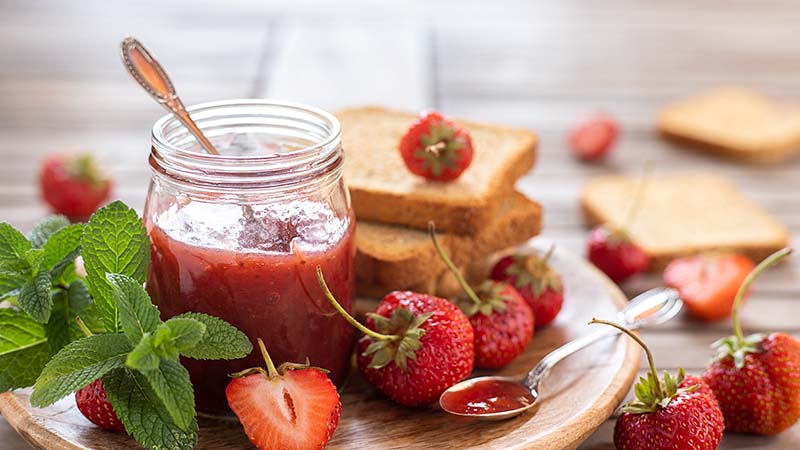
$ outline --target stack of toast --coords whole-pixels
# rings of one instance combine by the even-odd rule
[[[537,135],[526,130],[462,121],[458,121],[470,132],[475,152],[471,166],[454,182],[430,182],[409,172],[398,150],[398,141],[418,117],[414,114],[369,107],[344,110],[336,114],[342,125],[345,153],[345,174],[357,220],[356,239],[357,293],[361,296],[380,297],[392,290],[405,289],[439,295],[453,295],[457,290],[454,280],[437,254],[427,231],[429,221],[434,221],[441,245],[457,266],[468,272],[471,265],[502,249],[523,243],[540,232],[542,224],[542,207],[513,189],[516,181],[533,168],[536,158]]]

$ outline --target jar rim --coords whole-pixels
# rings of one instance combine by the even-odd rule
[[[256,155],[216,155],[191,151],[180,147],[170,142],[164,131],[171,126],[177,126],[180,122],[170,113],[166,114],[158,119],[152,127],[152,140],[160,146],[159,150],[167,150],[177,156],[185,158],[192,158],[209,161],[216,160],[220,162],[259,163],[293,159],[307,157],[309,153],[313,153],[332,145],[341,139],[341,125],[338,119],[330,113],[322,109],[301,103],[276,100],[242,98],[205,102],[189,106],[185,110],[191,115],[231,107],[242,107],[246,106],[259,107],[276,107],[299,113],[306,113],[323,120],[328,126],[329,132],[327,137],[321,141],[288,153]]]

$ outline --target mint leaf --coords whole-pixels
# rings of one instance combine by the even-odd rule
[[[106,329],[110,332],[117,333],[120,329],[118,312],[114,301],[112,288],[106,277],[107,272],[128,275],[142,284],[145,279],[147,266],[149,262],[150,244],[146,231],[135,211],[118,200],[95,212],[91,218],[82,237],[82,254],[87,275],[87,282]]]
[[[173,420],[174,424],[183,430],[188,430],[195,419],[196,414],[194,394],[188,371],[177,361],[162,359],[158,369],[142,372],[153,390],[161,401]]]
[[[84,335],[77,323],[76,317],[80,316],[91,330],[99,328],[94,319],[95,315],[88,289],[82,281],[76,280],[69,286],[67,291],[59,290],[53,297],[53,307],[50,318],[45,327],[46,333],[51,349],[55,353],[72,341],[82,338]]]
[[[141,371],[156,370],[159,366],[162,358],[156,354],[152,334],[146,333],[140,341],[128,355],[125,364],[129,368]]]
[[[82,338],[67,345],[58,353],[47,364],[34,385],[34,390],[30,398],[31,404],[36,407],[45,407],[89,384],[114,369],[124,367],[125,358],[131,347],[129,340],[122,334],[100,334]]]
[[[46,323],[49,319],[52,310],[51,287],[52,283],[48,271],[41,271],[34,277],[26,282],[20,289],[18,300],[19,306],[35,320],[41,323]]]
[[[170,331],[171,337],[170,338],[172,346],[179,352],[194,348],[202,339],[206,332],[206,326],[201,322],[190,318],[174,317],[161,325],[167,327]]]
[[[81,241],[85,226],[82,224],[74,224],[61,229],[52,235],[44,245],[44,258],[42,265],[46,268],[51,270],[51,274],[53,278],[57,278],[66,267],[74,262],[80,251]]]
[[[32,245],[25,236],[10,225],[6,223],[0,223],[0,269],[15,271],[26,268],[25,255],[32,247]]]
[[[122,329],[134,344],[139,342],[144,334],[153,332],[161,322],[158,309],[152,303],[141,282],[122,274],[110,273],[105,276],[112,287],[113,299],[117,309]]]
[[[192,348],[188,348],[181,351],[182,355],[190,358],[203,360],[224,359],[237,359],[242,358],[250,354],[253,348],[251,343],[245,334],[227,322],[216,317],[200,313],[189,312],[179,315],[172,319],[187,318],[203,323],[206,327],[206,331],[201,340]]]
[[[1,308],[0,313],[0,392],[28,386],[33,384],[50,357],[50,351],[43,326],[32,319],[24,312],[9,308]]]
[[[145,447],[152,450],[192,450],[197,443],[197,424],[195,420],[189,424],[188,429],[184,431],[177,427],[161,401],[153,391],[143,374],[126,369],[116,369],[102,378],[109,400],[112,404],[114,410],[124,425],[127,432],[133,436],[135,440]]]
[[[28,278],[17,272],[5,271],[0,271],[0,300],[10,297],[17,296],[20,288],[24,285]]]
[[[29,238],[33,246],[41,249],[52,235],[61,229],[70,225],[70,221],[63,215],[52,215],[44,218],[35,225],[29,235]]]

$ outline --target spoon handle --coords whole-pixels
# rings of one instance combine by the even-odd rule
[[[556,364],[568,356],[593,344],[607,337],[619,334],[620,330],[610,328],[604,328],[571,341],[553,351],[544,357],[527,375],[523,383],[533,391],[537,391],[539,383]]]
[[[124,65],[129,73],[149,95],[173,114],[184,125],[207,152],[214,155],[220,154],[213,145],[205,136],[190,116],[177,94],[173,84],[163,68],[147,49],[137,40],[131,36],[124,38],[121,44],[121,55]]]

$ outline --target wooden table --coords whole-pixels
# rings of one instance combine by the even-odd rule
[[[47,212],[34,181],[41,158],[52,150],[87,148],[99,154],[117,181],[117,196],[141,209],[148,180],[149,127],[162,113],[126,76],[117,57],[117,42],[129,32],[153,49],[172,75],[187,103],[239,97],[270,97],[307,102],[329,109],[368,103],[411,109],[435,107],[455,116],[529,127],[541,134],[541,161],[532,174],[521,180],[520,189],[546,206],[545,236],[576,252],[582,252],[585,232],[576,198],[582,183],[590,176],[607,173],[638,173],[646,160],[654,160],[657,171],[706,170],[730,176],[751,197],[783,221],[796,236],[800,231],[800,159],[771,167],[750,167],[691,153],[659,140],[652,131],[654,115],[665,101],[723,83],[743,85],[786,99],[800,101],[799,5],[793,0],[748,1],[632,0],[532,2],[396,1],[278,2],[235,0],[222,2],[149,0],[136,2],[3,0],[0,8],[0,219],[26,229]],[[746,331],[777,330],[800,333],[800,265],[794,261],[767,273],[755,288],[743,320]],[[661,368],[701,372],[710,354],[708,344],[728,331],[728,323],[706,324],[683,318],[645,334]],[[570,157],[564,144],[566,129],[586,112],[606,109],[621,121],[623,132],[613,158],[601,165],[580,165]],[[796,426],[776,438],[726,435],[721,449],[800,449],[800,427]],[[610,420],[581,448],[595,450],[612,448]],[[0,419],[0,448],[15,450],[29,447]],[[658,277],[642,277],[624,286],[631,295],[659,283]]]

